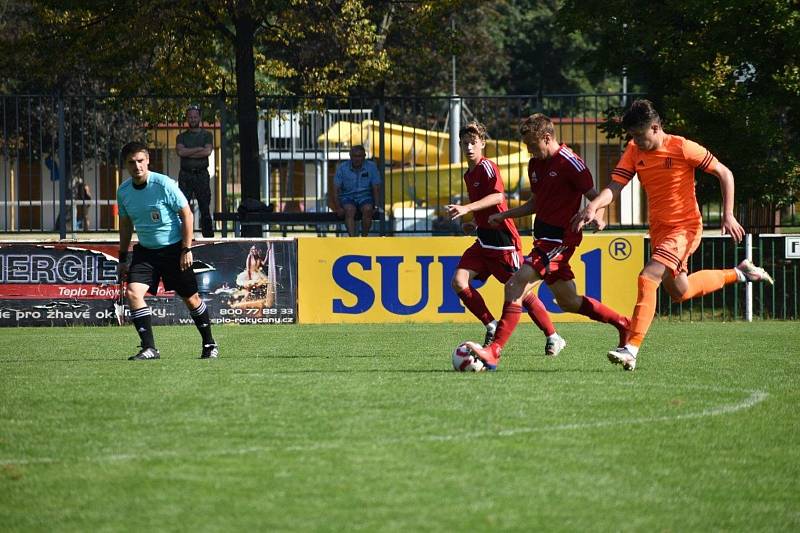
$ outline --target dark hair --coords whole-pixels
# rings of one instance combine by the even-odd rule
[[[187,107],[186,111],[197,110],[195,111],[201,112],[201,108],[200,107],[198,104],[191,104]]]
[[[140,152],[144,152],[149,155],[149,151],[146,145],[137,141],[133,141],[128,143],[124,145],[121,151],[121,157],[124,165],[125,160],[131,155]]]
[[[364,146],[365,145],[353,145],[350,149],[350,153],[356,152],[360,152],[366,156],[366,150]]]
[[[465,138],[466,136],[475,137],[485,142],[487,138],[487,132],[485,126],[479,122],[475,121],[471,121],[465,126],[460,129],[459,134],[459,139]]]
[[[644,99],[638,99],[633,102],[631,106],[624,114],[622,120],[622,125],[625,130],[638,129],[645,128],[654,122],[659,123],[661,120],[651,101]]]

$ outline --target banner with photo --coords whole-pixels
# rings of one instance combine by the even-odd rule
[[[47,244],[23,243],[0,244],[0,327],[33,326],[108,325],[126,321],[130,312],[127,305],[115,306],[121,289],[117,281],[117,247],[115,243]],[[261,324],[288,324],[296,322],[297,262],[296,243],[292,240],[237,240],[215,243],[204,243],[193,246],[194,268],[200,294],[206,303],[213,323]],[[156,295],[146,297],[152,310],[154,324],[194,324],[180,297],[160,285]]]

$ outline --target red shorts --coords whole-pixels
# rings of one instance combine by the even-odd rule
[[[508,281],[513,274],[519,269],[522,263],[522,253],[516,250],[501,250],[483,247],[476,241],[472,246],[465,251],[456,268],[469,270],[477,273],[476,279],[484,281],[491,275],[504,284]]]
[[[702,221],[696,225],[684,227],[650,227],[651,247],[651,259],[663,264],[672,271],[673,278],[683,272],[687,272],[687,265],[688,259],[697,249],[702,239]]]
[[[525,263],[533,268],[545,282],[549,285],[559,280],[569,281],[575,278],[574,274],[569,264],[569,261],[575,250],[575,246],[569,246],[562,243],[542,239],[534,241],[534,246],[529,256],[525,256]]]

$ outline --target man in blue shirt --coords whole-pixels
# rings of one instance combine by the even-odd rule
[[[361,236],[367,236],[371,227],[375,209],[381,207],[380,196],[380,177],[377,166],[373,161],[366,160],[366,152],[364,146],[358,145],[352,147],[350,151],[350,161],[343,162],[338,166],[334,179],[335,194],[334,199],[334,209],[339,217],[344,217],[346,227],[350,236],[356,236],[355,222],[356,214],[360,210],[362,217]]]
[[[129,360],[149,360],[161,358],[154,342],[151,319],[152,313],[145,300],[145,293],[156,294],[161,279],[166,290],[173,290],[183,299],[202,337],[201,359],[218,358],[218,347],[212,336],[208,310],[198,293],[198,289],[192,266],[193,214],[184,195],[173,180],[165,175],[149,171],[149,153],[146,146],[135,141],[125,145],[122,150],[122,159],[131,177],[120,185],[117,191],[120,243],[118,273],[121,280],[127,280],[126,292],[132,319],[141,340],[141,350]],[[134,229],[137,233],[140,242],[134,246],[131,264],[127,265],[128,251]]]

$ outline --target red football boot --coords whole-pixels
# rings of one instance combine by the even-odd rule
[[[480,344],[470,341],[464,343],[473,353],[477,357],[483,362],[487,370],[491,371],[495,371],[499,362],[500,356],[500,348],[497,344],[493,343],[484,348]]]

